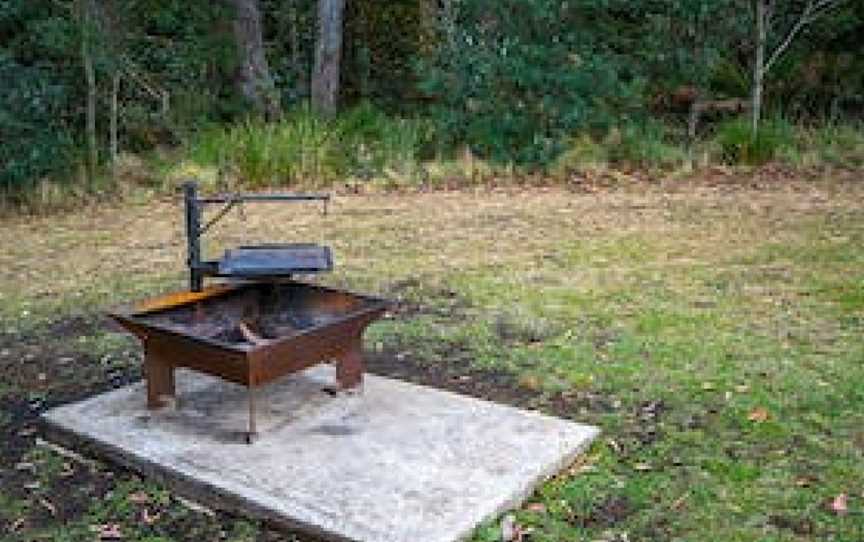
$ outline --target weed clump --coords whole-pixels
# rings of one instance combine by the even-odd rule
[[[742,117],[727,122],[719,126],[716,135],[716,141],[720,150],[722,162],[732,165],[762,165],[777,158],[781,152],[793,149],[795,136],[793,126],[783,119],[771,119],[763,122],[757,134],[753,135],[749,120]]]

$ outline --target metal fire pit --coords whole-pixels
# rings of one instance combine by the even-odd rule
[[[201,292],[180,292],[147,301],[127,311],[112,313],[113,318],[140,339],[144,347],[148,409],[158,409],[175,402],[174,369],[183,367],[209,374],[247,387],[249,394],[249,417],[246,435],[249,444],[256,438],[255,389],[280,377],[322,362],[336,361],[337,389],[354,389],[362,384],[363,366],[361,347],[362,335],[367,326],[385,312],[387,304],[384,300],[291,281],[283,283],[250,283],[234,286],[212,286]]]

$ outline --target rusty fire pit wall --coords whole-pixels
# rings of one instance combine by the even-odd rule
[[[337,363],[337,384],[342,389],[360,386],[363,374],[362,335],[368,325],[383,315],[389,304],[384,300],[292,281],[280,283],[253,283],[235,286],[213,286],[201,292],[181,292],[146,301],[127,311],[112,313],[112,317],[141,340],[144,348],[149,408],[160,408],[175,399],[174,369],[184,367],[248,387],[250,391],[250,421],[248,433],[250,440],[255,434],[254,388],[321,362],[333,361]]]

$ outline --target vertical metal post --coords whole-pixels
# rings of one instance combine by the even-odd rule
[[[194,292],[200,292],[203,287],[203,276],[201,270],[201,248],[200,244],[201,224],[201,212],[198,199],[198,188],[196,182],[190,181],[183,184],[185,207],[187,246],[187,262],[190,272],[190,290]]]
[[[256,417],[257,417],[255,400],[256,390],[255,386],[250,384],[248,387],[248,400],[249,414],[247,431],[246,436],[246,440],[247,444],[253,444],[257,438],[258,435],[257,430],[257,422]]]

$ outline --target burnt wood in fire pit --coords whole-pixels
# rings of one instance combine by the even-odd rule
[[[148,408],[158,409],[175,400],[174,369],[183,367],[210,374],[247,387],[249,391],[249,423],[246,440],[251,443],[256,435],[254,389],[282,376],[322,362],[336,361],[337,384],[340,389],[356,388],[361,385],[363,372],[362,335],[368,325],[383,315],[388,305],[384,300],[293,281],[212,286],[200,292],[181,292],[146,301],[128,310],[111,313],[113,318],[140,339],[144,347]]]

